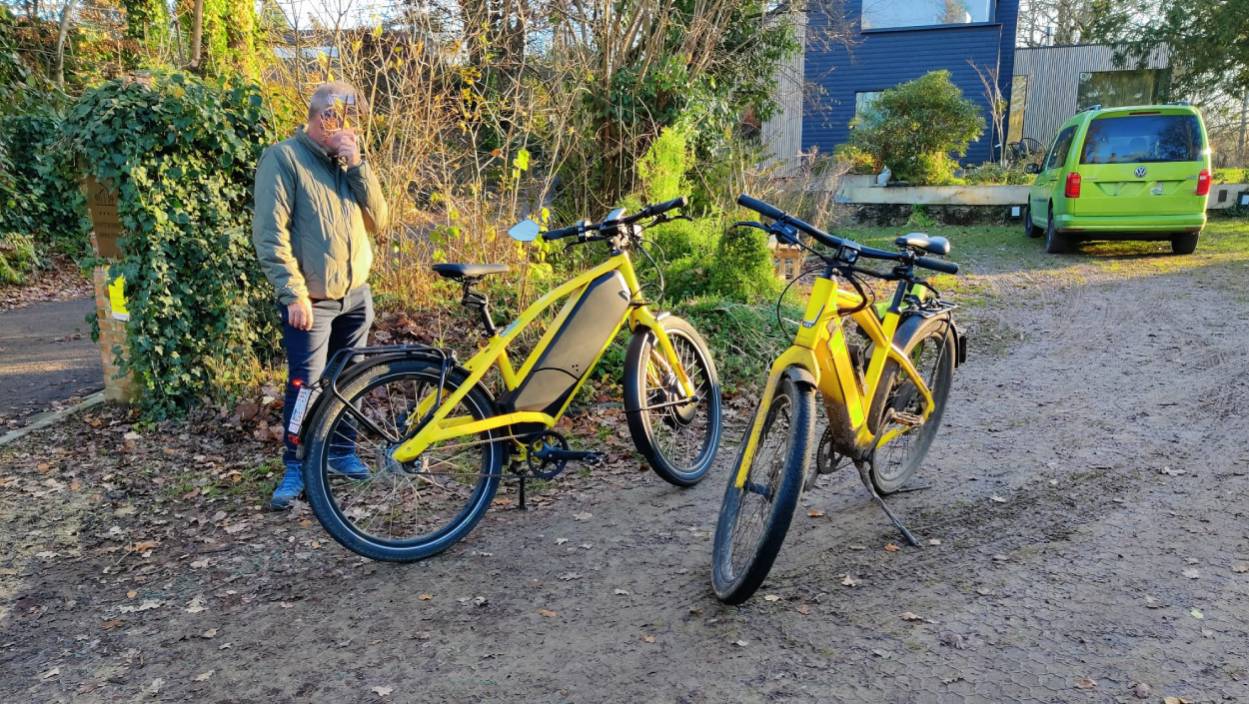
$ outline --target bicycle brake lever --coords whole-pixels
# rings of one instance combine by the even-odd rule
[[[757,221],[736,221],[729,229],[735,229],[741,227],[758,229],[767,231],[767,227]]]

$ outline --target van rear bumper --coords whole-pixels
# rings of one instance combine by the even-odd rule
[[[1171,215],[1093,216],[1062,214],[1055,217],[1057,230],[1063,234],[1091,239],[1166,239],[1173,235],[1198,232],[1206,225],[1206,215],[1203,211],[1195,214]]]

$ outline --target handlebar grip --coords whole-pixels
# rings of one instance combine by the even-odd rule
[[[554,230],[551,230],[543,234],[543,239],[547,241],[552,241],[579,234],[591,223],[587,219],[575,224]]]
[[[927,257],[919,257],[914,261],[915,265],[925,268],[953,275],[958,273],[959,267],[957,263],[945,261]]]
[[[755,211],[764,216],[776,220],[784,219],[787,215],[782,211],[767,203],[744,194],[740,194],[736,202],[744,207]]]
[[[688,204],[688,199],[685,195],[680,197],[656,204],[651,205],[644,209],[646,216],[660,215],[672,209],[683,208]]]

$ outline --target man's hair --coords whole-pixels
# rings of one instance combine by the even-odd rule
[[[320,85],[313,93],[309,100],[308,117],[309,121],[334,105],[336,100],[340,100],[349,96],[354,97],[358,113],[363,115],[366,111],[366,105],[363,97],[355,87],[346,81],[332,81]]]

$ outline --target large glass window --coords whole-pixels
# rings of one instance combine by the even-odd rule
[[[1194,115],[1160,115],[1154,114],[1104,118],[1095,120],[1089,126],[1081,157],[1081,163],[1092,164],[1192,161],[1200,159],[1203,146],[1200,127]]]
[[[992,0],[863,0],[862,6],[861,25],[863,30],[891,28],[932,26],[956,24],[965,24],[992,21]]]
[[[1045,169],[1046,171],[1061,167],[1065,163],[1072,144],[1073,138],[1075,131],[1075,126],[1069,126],[1058,135],[1045,162]]]
[[[882,91],[863,91],[855,93],[855,117],[861,117],[866,114],[880,97]]]
[[[1104,107],[1116,107],[1136,105],[1147,105],[1165,102],[1169,80],[1169,72],[1164,69],[1141,69],[1116,71],[1082,72],[1079,79],[1077,100],[1078,109],[1082,110],[1094,105],[1100,105]]]

